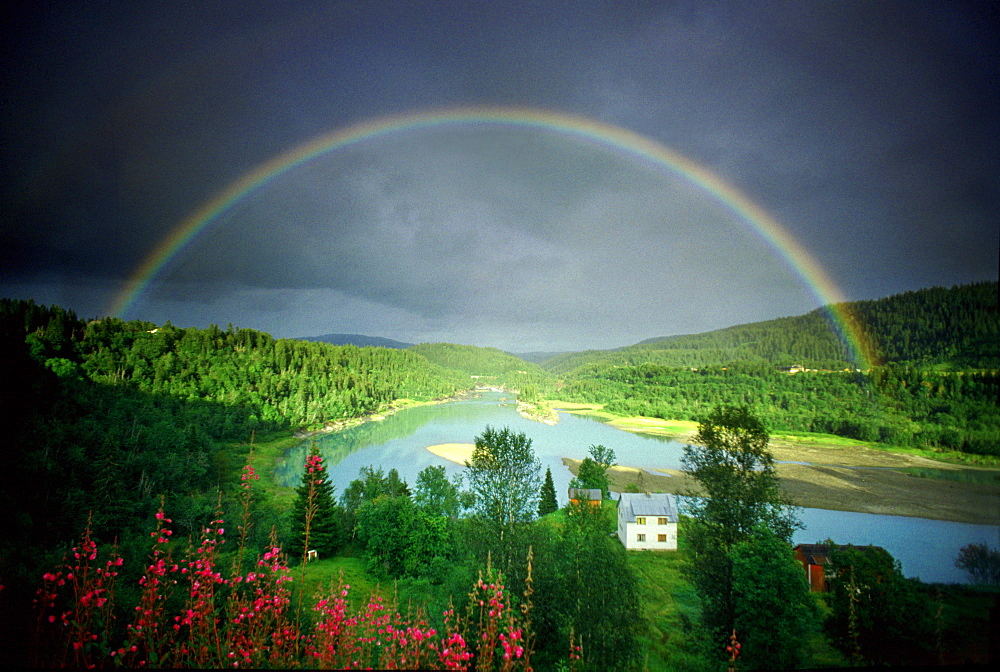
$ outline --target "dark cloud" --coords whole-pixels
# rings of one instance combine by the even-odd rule
[[[1000,200],[996,25],[985,5],[912,2],[593,3],[133,2],[24,5],[3,24],[2,200],[4,208],[0,293],[65,303],[88,315],[105,311],[123,283],[164,237],[201,204],[254,167],[314,136],[367,118],[422,109],[466,105],[526,105],[586,116],[640,132],[698,161],[762,205],[817,259],[848,298],[872,298],[908,289],[996,278]],[[179,324],[236,323],[287,336],[353,330],[409,340],[450,340],[528,349],[609,347],[669,333],[691,332],[809,310],[818,300],[785,260],[720,203],[689,183],[604,148],[535,130],[463,127],[412,132],[347,148],[290,171],[242,199],[172,260],[128,315]]]

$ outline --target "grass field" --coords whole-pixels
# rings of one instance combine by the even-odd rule
[[[252,463],[260,485],[265,492],[270,493],[278,507],[282,510],[290,510],[295,494],[294,489],[279,486],[275,481],[274,476],[277,465],[283,460],[287,451],[300,443],[302,439],[295,436],[290,432],[277,432],[255,438],[253,445],[253,458]],[[242,450],[249,450],[249,445]]]
[[[702,668],[704,664],[692,627],[699,620],[700,604],[692,586],[681,574],[681,568],[686,558],[685,551],[669,552],[635,551],[628,553],[628,562],[639,580],[640,603],[644,622],[640,635],[643,668],[651,670],[688,670]]]
[[[889,445],[852,439],[825,433],[773,431],[770,435],[772,447],[788,447],[815,446],[827,448],[865,448],[870,450],[914,456],[951,464],[991,468],[1000,466],[1000,458],[988,456],[970,454],[952,450],[915,448]],[[549,400],[549,404],[555,409],[569,413],[591,417],[623,430],[673,437],[683,441],[691,441],[698,430],[698,422],[688,420],[666,419],[638,416],[624,417],[603,410],[604,404]]]

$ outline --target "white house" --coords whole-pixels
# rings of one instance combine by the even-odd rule
[[[618,511],[618,537],[627,550],[676,550],[678,515],[674,497],[670,494],[654,493],[622,493],[619,498]]]

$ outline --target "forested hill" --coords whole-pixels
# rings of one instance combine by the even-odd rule
[[[481,384],[502,385],[518,389],[525,385],[532,385],[545,389],[551,376],[537,365],[496,349],[446,343],[418,344],[408,350],[424,357],[430,362],[443,368],[461,372],[467,375],[476,377]]]
[[[383,337],[375,336],[369,336],[357,334],[327,334],[318,336],[300,337],[297,340],[329,343],[335,345],[353,345],[363,347],[382,347],[396,349],[405,349],[413,346],[415,344],[402,342]]]
[[[880,300],[853,302],[851,306],[866,332],[872,336],[878,360],[883,363],[910,363],[920,365],[944,364],[956,368],[1000,368],[1000,314],[997,282],[983,282],[945,289],[938,287],[891,296]]]
[[[31,358],[62,377],[78,378],[97,383],[128,386],[139,392],[188,400],[204,400],[247,409],[263,424],[287,426],[315,426],[346,417],[355,417],[379,409],[400,398],[427,399],[448,395],[471,386],[468,377],[436,366],[415,352],[274,338],[252,329],[186,328],[109,318],[84,323],[62,308],[38,306],[30,302],[4,300],[0,308],[6,340],[21,341],[15,347],[26,348]]]
[[[473,386],[468,375],[433,364],[416,352],[277,339],[252,329],[186,328],[109,318],[85,322],[72,312],[27,301],[0,299],[0,425],[5,431],[6,461],[0,473],[0,511],[19,513],[0,517],[0,575],[11,580],[40,554],[39,549],[54,549],[82,529],[91,511],[93,531],[105,539],[127,536],[147,523],[164,495],[179,524],[188,526],[211,511],[220,490],[229,492],[243,459],[236,447],[249,441],[253,432],[313,427],[378,411],[397,399],[429,400],[449,396]]]
[[[1000,367],[1000,321],[998,317],[998,286],[996,282],[984,282],[949,288],[933,288],[900,294],[877,300],[853,302],[847,306],[871,343],[877,364],[900,363],[956,369]],[[723,365],[739,361],[767,363],[777,366],[799,365],[821,369],[841,369],[850,366],[846,349],[832,329],[827,308],[822,308],[803,315],[737,326],[700,334],[651,339],[632,346],[610,351],[590,351],[560,355],[541,362],[543,369],[558,375],[566,375],[582,368],[607,365],[632,366],[647,363],[665,366],[692,367]]]

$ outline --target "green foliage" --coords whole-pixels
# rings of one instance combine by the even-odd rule
[[[733,625],[741,644],[740,669],[790,669],[800,667],[804,661],[806,640],[812,630],[817,617],[816,606],[810,594],[799,563],[795,558],[790,544],[766,528],[760,528],[751,536],[733,546],[730,552],[733,592],[737,597]]]
[[[569,601],[568,619],[576,635],[584,644],[588,670],[620,670],[633,669],[640,655],[637,643],[639,604],[638,583],[626,560],[626,550],[606,533],[588,537],[586,545],[569,547],[563,566],[564,578],[563,594]]]
[[[532,524],[529,542],[533,550],[533,625],[539,646],[535,663],[535,669],[553,669],[564,654],[572,632],[575,643],[583,645],[583,660],[576,669],[599,670],[635,669],[641,654],[638,637],[643,625],[639,609],[640,595],[638,581],[623,547],[612,535],[616,522],[616,509],[612,504],[604,508],[584,507],[578,509],[566,508]]]
[[[275,340],[266,334],[247,329],[179,329],[167,325],[158,329],[107,319],[90,323],[82,343],[85,354],[84,366],[94,380],[132,383],[139,391],[164,394],[190,399],[212,399],[253,410],[258,422],[270,426],[318,426],[380,410],[398,398],[432,399],[469,387],[468,379],[429,364],[423,357],[407,351],[288,340]]]
[[[607,352],[576,353],[545,362],[546,369],[566,377],[558,395],[563,400],[604,404],[605,412],[693,421],[719,405],[747,405],[775,431],[830,433],[855,440],[997,456],[1000,444],[1000,379],[995,372],[1000,365],[1000,324],[996,307],[997,283],[983,283],[955,288],[926,290],[847,306],[884,363],[866,372],[856,371],[836,351],[840,347],[821,310],[804,316],[742,326],[695,336],[674,337]],[[796,363],[812,369],[792,375],[778,368]]]
[[[316,550],[319,556],[325,558],[331,556],[343,545],[345,538],[343,509],[337,505],[335,498],[335,489],[330,480],[325,461],[321,456],[318,446],[314,443],[310,448],[305,470],[302,477],[302,482],[296,489],[296,497],[291,512],[291,535],[288,545],[289,556],[301,559],[305,553],[306,521],[309,520],[308,550]]]
[[[712,528],[712,535],[727,548],[755,533],[759,526],[764,526],[787,542],[798,525],[788,500],[782,493],[771,453],[768,449],[769,436],[763,424],[745,407],[721,407],[713,411],[699,426],[694,445],[684,446],[682,459],[684,468],[699,482],[706,496],[688,504],[688,512],[699,524]]]
[[[580,463],[577,476],[570,482],[570,487],[574,488],[589,489],[597,489],[602,491],[602,497],[607,497],[609,490],[609,484],[605,469],[591,458],[588,456]]]
[[[11,514],[0,516],[0,571],[13,604],[31,601],[24,588],[37,573],[38,559],[60,551],[93,512],[91,531],[100,540],[117,539],[124,552],[137,547],[162,495],[173,514],[177,535],[191,534],[211,515],[221,491],[223,510],[234,510],[242,448],[254,435],[302,426],[319,426],[381,410],[397,399],[434,399],[471,387],[468,377],[431,364],[417,353],[272,339],[269,335],[246,329],[189,329],[109,318],[84,322],[60,307],[2,299],[0,303],[0,421],[8,434],[8,458],[0,478],[0,507]],[[276,509],[272,492],[252,504],[257,538],[287,519]]]
[[[601,444],[590,445],[588,451],[593,461],[599,465],[602,469],[606,470],[616,465],[616,455],[613,449],[608,448]]]
[[[497,349],[445,343],[415,345],[408,352],[419,354],[432,364],[448,370],[476,377],[477,382],[520,390],[524,394],[537,396],[539,392],[554,389],[551,375],[542,370],[537,364],[531,363]]]
[[[899,563],[881,547],[839,547],[831,545],[830,560],[833,577],[829,582],[832,612],[825,625],[832,640],[855,664],[906,665],[920,661],[932,644],[933,625],[927,602],[918,593],[917,582],[903,577]]]
[[[388,496],[384,495],[361,505],[357,512],[358,539],[364,543],[375,567],[379,573],[391,578],[430,576],[441,568],[447,558],[452,555],[453,543],[446,518],[441,515],[434,515],[416,506],[408,496]]]
[[[593,489],[599,489],[602,493],[602,499],[609,497],[610,487],[607,475],[607,470],[616,464],[616,456],[614,451],[602,445],[598,444],[589,446],[589,456],[584,458],[579,466],[577,475],[570,483],[570,488]]]
[[[453,519],[458,517],[462,507],[460,499],[459,487],[447,479],[445,466],[433,465],[425,468],[417,475],[413,497],[414,502],[417,506],[430,515]]]
[[[733,363],[724,368],[674,369],[648,364],[627,368],[594,369],[570,381],[559,393],[563,399],[604,404],[605,411],[621,415],[637,415],[670,419],[697,419],[719,405],[748,405],[775,430],[790,432],[803,431],[834,434],[853,439],[907,446],[952,449],[971,453],[996,454],[1000,433],[1000,407],[995,403],[1000,390],[1000,378],[995,373],[975,371],[946,373],[899,366],[876,368],[869,372],[806,372],[790,375],[770,366]]]
[[[997,282],[983,282],[949,288],[934,288],[905,293],[873,301],[861,301],[836,306],[839,312],[849,314],[873,349],[876,364],[907,363],[922,365],[944,364],[952,368],[1000,368],[1000,317],[997,308]],[[817,369],[841,369],[854,366],[848,349],[831,326],[831,310],[826,306],[803,315],[732,327],[706,333],[655,339],[612,351],[591,351],[559,355],[542,362],[542,367],[549,372],[574,378],[593,366],[635,367],[647,363],[670,368],[681,368],[722,366],[739,361],[779,366],[801,365]]]
[[[518,401],[529,403],[537,403],[540,399],[539,393],[537,385],[531,384],[525,384],[520,387],[517,397]]]
[[[538,514],[539,517],[545,516],[558,510],[558,502],[550,468],[547,468],[545,478],[540,492]]]
[[[410,492],[407,483],[399,477],[398,471],[393,467],[387,474],[380,468],[365,466],[359,470],[359,479],[353,479],[342,495],[342,502],[348,512],[355,512],[363,503],[373,501],[380,497],[392,497],[409,496]]]
[[[955,561],[955,566],[967,572],[974,583],[1000,587],[1000,551],[990,548],[985,544],[978,544],[972,543],[961,548],[958,556]]]
[[[516,433],[507,428],[496,430],[487,426],[482,435],[476,437],[473,453],[467,465],[470,488],[475,496],[475,513],[489,536],[489,545],[502,571],[507,571],[514,558],[511,554],[510,537],[516,533],[518,527],[533,520],[537,512],[540,487],[540,464],[531,446],[531,440],[523,433]]]
[[[684,447],[683,466],[702,486],[704,497],[690,499],[686,507],[691,519],[686,527],[686,536],[691,555],[686,571],[702,600],[702,622],[721,653],[722,644],[735,627],[738,613],[744,615],[744,628],[767,628],[766,620],[751,625],[745,620],[752,612],[745,603],[746,596],[736,586],[734,560],[738,545],[767,543],[768,534],[787,545],[798,523],[787,500],[781,492],[772,457],[767,448],[769,437],[762,423],[744,407],[720,407],[700,424],[695,440],[698,444]]]

